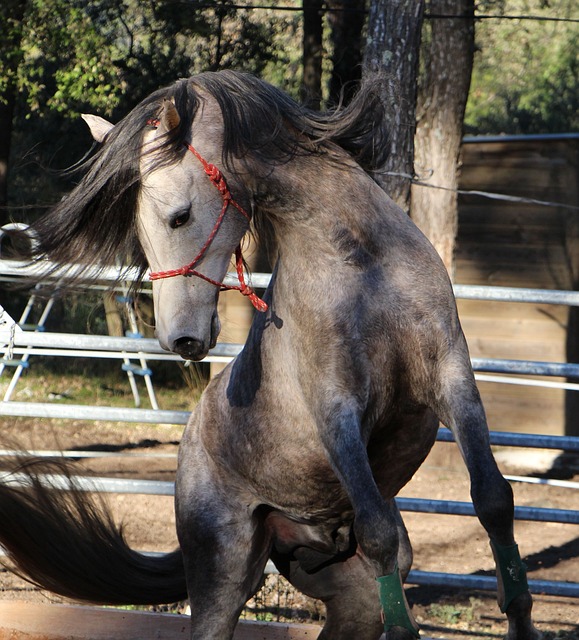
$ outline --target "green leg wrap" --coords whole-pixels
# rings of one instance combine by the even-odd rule
[[[400,627],[406,629],[412,633],[416,639],[420,637],[416,624],[411,617],[407,607],[399,570],[397,564],[394,573],[384,576],[378,578],[380,599],[384,616],[384,629],[387,635],[389,629],[393,627]]]
[[[502,581],[503,589],[504,593],[503,598],[503,602],[499,602],[501,612],[505,613],[512,600],[519,595],[528,592],[528,587],[526,571],[527,567],[522,561],[516,544],[508,546],[502,546],[491,540],[491,546],[497,567],[497,573]]]

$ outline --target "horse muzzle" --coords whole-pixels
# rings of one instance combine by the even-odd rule
[[[208,355],[209,350],[216,345],[221,326],[217,313],[215,312],[211,320],[209,339],[200,339],[196,337],[185,335],[180,336],[170,342],[168,346],[168,350],[179,355],[186,360],[199,361]]]
[[[171,347],[171,351],[177,354],[186,360],[200,361],[208,354],[208,349],[205,342],[191,337],[184,336],[175,340]]]

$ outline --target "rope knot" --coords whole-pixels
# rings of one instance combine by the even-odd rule
[[[246,296],[250,301],[254,307],[257,311],[264,312],[268,310],[268,304],[258,296],[252,288],[244,283],[239,289],[242,295]]]
[[[207,174],[211,181],[223,196],[231,200],[231,196],[225,180],[220,170],[212,163],[208,163],[205,169],[206,174]]]

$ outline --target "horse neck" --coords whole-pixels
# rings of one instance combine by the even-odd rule
[[[267,216],[272,232],[279,262],[277,271],[276,286],[282,300],[294,291],[298,280],[301,295],[306,297],[309,290],[314,300],[348,269],[347,260],[358,251],[376,250],[377,239],[382,232],[385,221],[384,212],[392,203],[374,181],[357,165],[348,159],[338,163],[334,157],[301,157],[274,170],[268,181],[269,209],[259,213]]]

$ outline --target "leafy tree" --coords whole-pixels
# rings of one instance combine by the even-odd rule
[[[236,9],[230,0],[222,2],[215,8],[198,8],[195,0],[160,0],[144,3],[133,0],[72,0],[30,0],[25,20],[22,47],[24,56],[19,71],[19,86],[30,109],[42,113],[54,110],[68,114],[89,106],[105,115],[111,115],[120,104],[124,109],[160,85],[205,70],[233,67],[261,73],[268,62],[282,56],[275,39],[279,26],[274,18]]]
[[[0,226],[8,221],[6,205],[7,201],[7,184],[8,168],[12,138],[12,129],[11,125],[16,104],[17,86],[17,75],[22,56],[21,43],[23,33],[22,20],[25,8],[25,0],[5,0],[3,7],[3,14],[0,20],[0,157]]]
[[[63,113],[76,112],[80,106],[90,106],[109,115],[119,101],[122,89],[119,75],[114,63],[117,51],[96,28],[90,16],[77,3],[64,0],[29,0],[24,20],[24,33],[22,41],[22,61],[18,70],[18,83],[23,107],[31,114],[44,115],[52,111]]]
[[[475,58],[471,89],[465,121],[469,130],[476,133],[503,133],[522,134],[579,131],[579,86],[577,79],[579,72],[579,34],[576,23],[523,20],[484,20],[477,25],[477,39],[478,51]],[[511,15],[531,15],[548,18],[579,18],[576,0],[561,0],[556,3],[546,0],[510,0],[506,6],[504,2],[491,4],[488,8],[493,13],[507,12]]]
[[[44,164],[68,167],[88,149],[90,138],[78,116],[83,112],[92,112],[116,120],[153,90],[177,79],[205,70],[233,67],[264,75],[290,76],[285,86],[296,92],[299,85],[298,73],[290,73],[292,61],[284,48],[290,36],[296,33],[296,16],[267,11],[236,10],[231,0],[223,0],[214,8],[194,0],[32,0],[9,1],[27,11],[8,20],[0,15],[0,35],[15,32],[17,36],[2,55],[4,60],[10,55],[17,63],[0,67],[0,128],[13,143],[10,198],[12,203],[53,202],[69,185],[48,172]],[[6,85],[12,88],[12,96],[19,96],[15,114],[1,114],[2,96]]]

